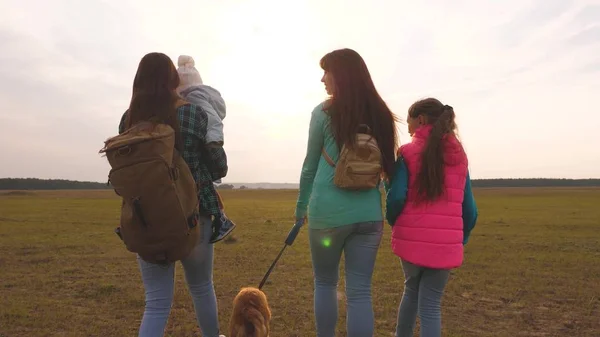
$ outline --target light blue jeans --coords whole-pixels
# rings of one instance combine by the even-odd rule
[[[338,316],[337,284],[339,277],[339,266],[342,251],[345,257],[345,269],[347,309],[347,337],[360,337],[373,336],[374,330],[374,317],[371,294],[371,282],[377,253],[383,233],[383,221],[351,224],[329,229],[309,229],[309,239],[313,266],[315,290],[314,295],[314,305],[317,333],[317,337],[334,337]]]
[[[441,337],[441,302],[449,276],[451,270],[424,268],[402,260],[401,261],[405,277],[405,286],[403,296],[399,307],[396,332],[396,337],[412,337],[417,315],[418,314],[420,321],[420,337]]]
[[[181,261],[184,269],[187,285],[192,297],[197,320],[204,337],[219,337],[219,328],[217,308],[217,302],[212,280],[213,270],[213,245],[208,243],[212,232],[211,220],[207,217],[201,217],[200,222],[203,233],[197,245],[192,251],[189,257]],[[143,260],[138,255],[138,261],[145,290],[145,309],[139,331],[138,337],[162,337],[170,312],[174,294],[174,285],[175,267],[174,263],[166,266],[150,263]]]

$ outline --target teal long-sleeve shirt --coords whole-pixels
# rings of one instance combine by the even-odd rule
[[[330,118],[323,110],[323,102],[314,108],[311,116],[306,154],[301,172],[299,192],[295,214],[297,218],[308,217],[308,227],[318,229],[331,228],[360,222],[383,221],[382,201],[380,189],[376,188],[360,191],[352,191],[341,189],[334,185],[333,180],[335,171],[325,160],[321,153],[323,147],[335,163],[339,156],[339,150],[329,127]]]

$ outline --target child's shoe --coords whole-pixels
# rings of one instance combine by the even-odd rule
[[[227,236],[234,230],[236,226],[225,214],[222,210],[219,216],[215,216],[212,222],[213,228],[213,233],[210,239],[209,243],[215,243],[222,240]]]

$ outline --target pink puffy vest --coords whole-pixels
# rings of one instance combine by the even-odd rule
[[[395,222],[392,231],[392,251],[402,259],[414,264],[425,267],[439,269],[449,269],[459,267],[463,261],[463,230],[462,207],[468,164],[466,155],[461,145],[455,137],[445,137],[444,142],[445,178],[445,194],[434,202],[417,205],[415,201],[417,193],[416,178],[421,166],[421,156],[432,126],[426,125],[417,129],[411,142],[402,146],[399,151],[405,160],[409,174],[408,195],[402,212]]]

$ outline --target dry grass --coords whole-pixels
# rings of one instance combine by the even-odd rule
[[[480,220],[467,248],[465,266],[453,272],[444,300],[443,313],[444,336],[600,336],[600,189],[477,189],[476,195],[480,212]],[[113,232],[118,219],[118,201],[110,191],[35,192],[0,194],[0,336],[136,336],[144,304],[143,290],[134,255],[127,252]],[[258,284],[283,243],[291,224],[296,191],[237,190],[224,192],[228,215],[238,223],[233,242],[219,242],[215,248],[215,280],[222,328],[227,326],[233,297],[241,287]],[[312,273],[305,229],[294,245],[286,250],[265,288],[273,310],[273,336],[314,336],[314,320],[312,314]],[[374,281],[374,295],[377,336],[392,336],[403,282],[400,264],[389,248],[389,227],[379,252]],[[166,336],[199,336],[191,301],[178,265],[175,298]],[[339,331],[344,336],[345,313],[341,297]]]

